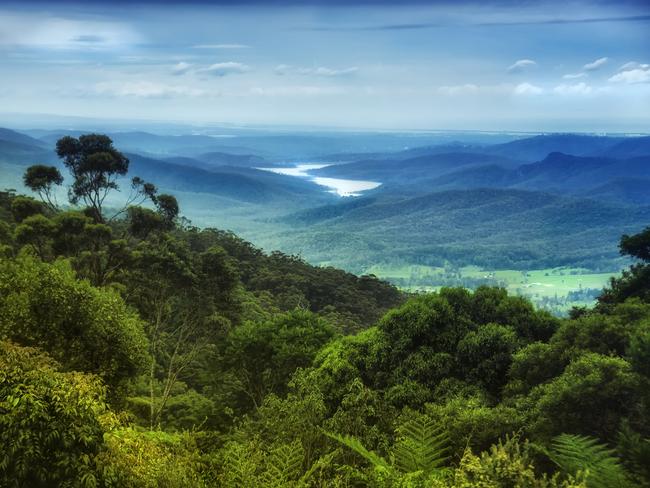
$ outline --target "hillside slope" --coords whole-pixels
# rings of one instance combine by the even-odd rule
[[[416,197],[376,196],[357,201],[355,206],[348,202],[298,213],[288,217],[293,226],[303,226],[286,237],[310,260],[330,262],[353,269],[361,269],[370,263],[399,262],[439,265],[447,260],[460,264],[471,263],[495,267],[541,268],[571,264],[590,267],[618,259],[614,244],[621,234],[646,225],[650,218],[650,207],[634,207],[587,199],[569,198],[541,192],[504,189],[475,189],[438,192]],[[603,252],[609,244],[611,252]]]

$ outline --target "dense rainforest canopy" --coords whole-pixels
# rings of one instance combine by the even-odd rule
[[[130,164],[106,136],[90,135],[60,140],[56,150],[71,174],[65,178],[56,168],[39,165],[27,170],[24,181],[40,198],[0,192],[0,486],[195,487],[626,487],[650,485],[650,228],[621,239],[621,251],[637,262],[604,291],[594,309],[574,309],[570,317],[561,320],[498,288],[444,288],[436,293],[407,296],[371,275],[358,277],[332,268],[314,268],[296,256],[263,252],[229,232],[195,228],[181,218],[175,197],[158,193],[154,185],[134,176],[126,206],[116,209],[105,206],[106,195],[119,190]],[[68,179],[70,205],[59,205],[54,190]]]

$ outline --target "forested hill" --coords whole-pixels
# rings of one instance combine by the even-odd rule
[[[446,262],[463,263],[467,255],[472,255],[474,263],[490,268],[514,266],[521,268],[542,268],[562,265],[592,267],[604,262],[611,262],[618,257],[612,237],[622,232],[632,232],[650,220],[650,205],[629,207],[616,202],[608,202],[516,189],[473,188],[469,190],[450,190],[413,196],[374,195],[347,202],[300,211],[284,219],[293,226],[289,233],[296,246],[318,262],[344,262],[349,269],[363,269],[364,259],[377,263],[395,261],[440,266]]]
[[[155,252],[164,252],[160,259],[184,259],[190,273],[192,262],[209,250],[219,249],[233,274],[233,278],[241,289],[242,296],[257,300],[270,310],[285,311],[299,308],[322,314],[329,314],[330,318],[343,324],[370,325],[387,310],[403,301],[401,293],[393,286],[372,276],[357,276],[332,267],[314,267],[298,257],[277,252],[266,253],[230,232],[186,226],[177,228],[167,234]],[[126,278],[139,257],[140,248],[148,241],[140,241],[131,234],[132,230],[124,220],[97,229],[82,213],[72,211],[50,214],[45,206],[31,199],[0,191],[0,212],[3,218],[4,242],[26,247],[35,251],[39,258],[50,262],[61,257],[69,259],[78,275],[89,280],[94,284],[117,284]]]
[[[404,297],[395,288],[370,276],[359,277],[331,268],[316,268],[295,257],[276,253],[266,254],[231,233],[193,227],[183,219],[176,198],[134,175],[131,196],[123,209],[105,208],[103,195],[117,191],[116,177],[128,174],[130,161],[104,135],[60,138],[56,150],[69,173],[65,180],[57,168],[38,164],[25,169],[24,182],[38,198],[0,191],[0,487],[153,487],[298,488],[336,487],[411,488],[592,488],[650,487],[650,228],[621,237],[619,251],[636,263],[608,286],[593,309],[573,309],[569,318],[559,319],[500,288],[443,288],[435,293]],[[69,204],[57,203],[53,189],[67,181]]]

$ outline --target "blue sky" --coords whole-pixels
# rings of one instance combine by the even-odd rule
[[[26,2],[0,4],[0,111],[4,113],[40,113],[94,117],[216,123],[300,125],[379,129],[456,129],[546,131],[650,131],[650,8],[646,2],[573,1],[413,2],[394,6],[382,1],[335,2],[208,2],[180,3],[154,0],[146,2]]]

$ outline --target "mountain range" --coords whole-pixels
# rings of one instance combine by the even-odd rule
[[[650,224],[650,136],[635,137],[569,134],[496,137],[490,145],[488,136],[458,134],[430,137],[439,144],[405,145],[405,141],[428,142],[426,138],[375,134],[284,134],[217,137],[199,134],[169,135],[140,132],[111,132],[114,143],[130,158],[130,173],[153,182],[163,190],[177,194],[186,215],[200,224],[230,228],[261,245],[302,255],[312,262],[334,264],[359,272],[374,263],[395,262],[439,265],[448,262],[496,267],[528,268],[567,265],[597,269],[621,263],[614,250],[619,236]],[[62,134],[79,135],[79,131],[16,131],[0,128],[0,165],[3,186],[20,188],[24,167],[37,162],[60,165],[52,148]],[[304,154],[308,161],[324,161],[330,165],[310,171],[311,176],[380,182],[381,186],[358,197],[342,198],[333,195],[311,180],[257,169],[298,164]]]

